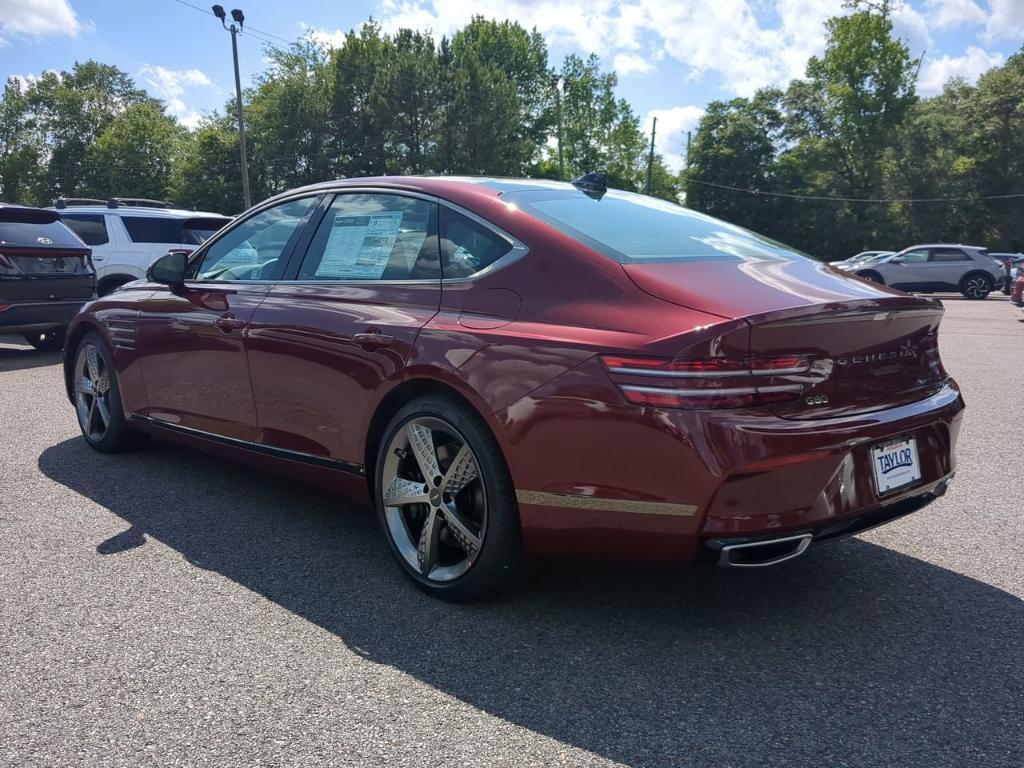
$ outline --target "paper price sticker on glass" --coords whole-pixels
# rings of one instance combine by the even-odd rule
[[[400,230],[403,216],[402,212],[384,212],[375,214],[347,216],[339,214],[335,217],[323,256],[314,274],[318,277],[345,279],[380,279],[388,265]]]

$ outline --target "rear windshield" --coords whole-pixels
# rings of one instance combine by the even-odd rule
[[[747,230],[665,201],[634,193],[610,190],[599,200],[573,190],[528,190],[505,193],[502,201],[513,204],[621,264],[718,260],[743,261],[788,258],[809,258],[806,254]]]
[[[59,221],[43,224],[0,221],[0,245],[35,246],[51,246],[84,249],[84,243],[65,225]]]

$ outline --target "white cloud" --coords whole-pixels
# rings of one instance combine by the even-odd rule
[[[686,132],[695,129],[705,112],[703,108],[692,105],[650,110],[643,119],[643,129],[649,136],[653,121],[657,116],[657,130],[655,138],[655,147],[671,170],[676,171],[680,170],[685,162]]]
[[[784,82],[803,74],[808,57],[823,50],[825,39],[824,20],[842,11],[842,0],[778,0],[775,26],[762,26],[753,8],[760,7],[760,0],[717,0],[710,4],[656,0],[578,0],[569,11],[561,0],[381,0],[379,16],[387,32],[402,27],[431,30],[437,35],[453,33],[476,15],[492,18],[517,20],[528,28],[537,28],[551,44],[572,46],[585,53],[597,52],[620,64],[612,64],[623,73],[644,71],[636,68],[642,60],[633,53],[649,40],[655,48],[654,57],[669,56],[685,65],[694,79],[713,71],[721,75],[728,90],[747,96],[763,85]]]
[[[975,46],[969,46],[963,56],[953,58],[947,55],[934,59],[926,59],[919,80],[918,87],[921,94],[930,95],[940,92],[951,77],[962,77],[973,84],[981,74],[993,67],[1002,65],[1006,59],[1001,53],[989,53]]]
[[[1024,2],[1020,0],[989,0],[991,11],[986,23],[986,36],[990,39],[1001,38],[1018,39],[1024,35]]]
[[[635,74],[644,74],[653,70],[654,66],[651,62],[638,55],[630,53],[620,53],[615,56],[613,62],[613,68],[619,76],[627,76]]]
[[[340,48],[343,46],[347,32],[340,29],[336,29],[332,30],[317,28],[305,22],[299,22],[300,29],[320,46],[325,49]]]
[[[165,101],[168,112],[177,118],[180,123],[190,128],[196,127],[202,121],[202,116],[196,111],[189,108],[183,99],[187,89],[193,87],[208,87],[214,85],[208,76],[200,70],[195,68],[180,70],[169,69],[161,66],[153,66],[146,64],[139,70],[139,74],[145,81],[152,94]]]
[[[83,29],[90,26],[79,21],[68,0],[0,0],[0,44],[4,44],[7,36],[19,35],[36,38],[51,36],[77,37]]]
[[[931,25],[939,29],[949,28],[967,24],[984,24],[986,20],[986,14],[975,0],[926,0],[925,4],[928,9],[928,19]]]
[[[893,10],[892,15],[893,32],[895,36],[903,40],[908,46],[911,56],[918,57],[923,53],[933,49],[934,45],[931,37],[927,20],[908,3]]]

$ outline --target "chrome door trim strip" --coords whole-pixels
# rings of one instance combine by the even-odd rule
[[[297,461],[317,466],[343,471],[365,477],[365,466],[317,455],[282,448],[226,436],[176,424],[148,416],[132,415],[129,420],[159,429],[200,438],[232,447],[239,448],[279,458]]]
[[[586,510],[605,511],[635,514],[662,515],[687,517],[695,515],[697,510],[696,505],[611,498],[551,493],[517,489],[516,494],[518,503],[541,506],[562,507]]]

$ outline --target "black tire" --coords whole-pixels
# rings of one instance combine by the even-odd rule
[[[66,327],[57,328],[25,335],[24,337],[27,342],[36,349],[40,351],[55,351],[63,348],[65,343]]]
[[[871,270],[864,270],[866,271],[857,272],[856,275],[871,282],[882,284],[885,285],[884,280],[878,272]]]
[[[107,387],[105,395],[108,418],[105,428],[101,432],[87,429],[83,422],[82,403],[88,401],[88,395],[85,401],[80,401],[78,382],[73,379],[73,398],[78,422],[84,438],[92,449],[105,453],[120,452],[137,448],[148,440],[148,435],[131,429],[125,418],[117,378],[110,351],[98,333],[88,333],[80,339],[75,352],[75,359],[72,376],[77,379],[82,356],[87,354],[87,348],[93,347],[101,360],[101,370],[106,376]]]
[[[976,300],[985,300],[989,294],[993,290],[994,282],[991,276],[982,272],[973,272],[966,275],[961,279],[960,286],[960,291],[965,298]]]
[[[434,597],[450,601],[465,602],[492,597],[514,586],[525,569],[518,507],[511,478],[499,446],[486,424],[474,410],[456,396],[437,392],[414,399],[401,408],[391,420],[382,438],[375,465],[373,493],[378,519],[390,549],[400,567],[419,589]],[[404,557],[392,530],[397,508],[404,515],[405,507],[385,506],[385,468],[393,442],[402,439],[411,422],[421,420],[446,424],[471,450],[478,469],[474,483],[479,481],[480,487],[467,486],[466,490],[485,494],[486,526],[480,529],[481,542],[474,559],[465,572],[449,581],[438,581],[427,577]],[[405,532],[412,538],[425,538],[421,527],[418,537],[409,526],[408,518],[402,518]],[[403,457],[392,461],[406,461],[406,452],[393,452]],[[438,515],[443,525],[454,531],[442,515]],[[447,474],[443,462],[439,462],[442,473]],[[392,517],[389,525],[388,508]]]

